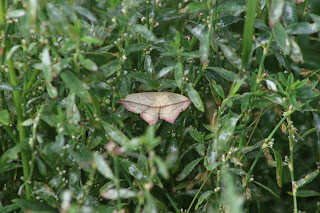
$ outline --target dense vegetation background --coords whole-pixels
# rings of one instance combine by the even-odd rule
[[[136,212],[299,212],[320,212],[320,180],[319,176],[320,150],[319,81],[320,55],[320,1],[313,0],[218,0],[189,1],[151,0],[85,0],[53,1],[33,0],[2,0],[0,4],[0,63],[0,142],[0,212]],[[192,103],[173,124],[162,121],[150,126],[136,114],[128,111],[118,102],[129,94],[144,91],[170,91],[188,96]]]

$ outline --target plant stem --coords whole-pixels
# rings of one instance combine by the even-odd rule
[[[258,73],[257,79],[258,83],[259,84],[261,80],[263,68],[264,68],[264,62],[266,57],[268,53],[269,48],[272,42],[273,34],[271,33],[267,44],[266,47],[263,48],[263,53],[260,63]]]
[[[179,210],[172,199],[168,193],[165,193],[166,196],[170,202],[174,209],[176,213],[177,213],[181,212]]]
[[[282,124],[287,118],[287,117],[291,115],[293,111],[289,111],[280,121],[277,125],[265,140],[259,152],[250,168],[248,173],[247,173],[246,177],[242,186],[242,192],[243,192],[247,185],[253,171],[253,170],[257,163],[260,157],[261,156],[264,149],[267,144],[272,138],[275,133],[280,127]]]
[[[291,179],[292,186],[292,190],[294,206],[294,213],[297,213],[298,210],[297,205],[297,200],[296,196],[297,190],[295,186],[294,170],[293,153],[294,142],[293,138],[294,136],[294,132],[293,132],[291,124],[292,122],[290,117],[288,117],[287,120],[288,126],[289,140],[290,158],[290,164],[289,168]]]
[[[26,138],[26,133],[24,128],[21,124],[24,120],[23,114],[22,113],[21,96],[20,91],[14,89],[13,94],[13,99],[15,107],[17,114],[17,123],[19,134],[19,142],[22,143]],[[22,162],[23,168],[23,172],[25,179],[25,180],[26,199],[31,201],[31,190],[29,182],[28,184],[29,174],[29,167],[26,150],[22,150],[21,153]],[[9,80],[11,85],[14,86],[18,86],[17,78],[16,75],[12,59],[10,58],[7,62],[9,70]]]
[[[4,5],[4,1],[2,0],[0,2],[0,25],[3,25],[5,22],[5,16]]]
[[[214,171],[211,171],[204,181],[200,188],[199,189],[197,193],[193,199],[191,203],[188,208],[187,213],[189,213],[193,205],[193,204],[201,191],[203,187],[213,172]]]

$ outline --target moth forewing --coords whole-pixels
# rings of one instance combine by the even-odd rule
[[[136,93],[128,95],[125,99],[120,101],[124,106],[126,108],[130,111],[137,113],[139,113],[142,118],[151,125],[157,122],[160,114],[160,118],[168,122],[173,123],[178,116],[180,112],[186,109],[190,103],[190,100],[186,97],[175,93],[165,92],[147,92],[145,93]]]
[[[150,108],[147,108],[144,112],[140,113],[140,115],[149,125],[153,125],[154,124],[158,121],[159,117],[159,112],[160,108],[156,107],[158,108],[152,107],[148,107]]]

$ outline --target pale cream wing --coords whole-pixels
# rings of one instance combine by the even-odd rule
[[[150,125],[153,125],[154,124],[158,121],[159,117],[159,113],[160,109],[159,107],[150,107],[148,108],[144,111],[141,113],[140,112],[140,116]]]
[[[149,106],[133,102],[124,100],[120,100],[120,101],[124,106],[127,109],[132,112],[139,114],[144,111],[148,108],[149,108]]]
[[[160,107],[155,105],[159,104],[158,103],[157,101],[159,96],[158,92],[146,92],[144,93],[136,93],[130,94],[126,97],[124,101],[134,103],[141,104],[152,107]]]
[[[136,93],[128,95],[125,100],[120,101],[130,112],[140,113],[141,117],[150,125],[151,125],[157,122],[159,118],[159,112],[160,114],[160,118],[169,122],[173,123],[178,116],[180,112],[186,109],[190,103],[190,100],[186,97],[179,94],[167,92],[148,92],[144,93]]]
[[[190,104],[190,100],[188,98],[187,100],[173,104],[171,104],[164,106],[160,108],[160,119],[162,119],[170,123],[174,123],[174,122],[178,116],[180,112],[184,111],[189,105]]]

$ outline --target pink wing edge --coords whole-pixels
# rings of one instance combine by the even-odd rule
[[[180,112],[184,111],[190,104],[191,102],[189,98],[188,100],[174,104],[172,105],[183,104],[182,106],[183,107],[178,110],[177,111],[176,113],[169,118],[165,117],[162,117],[160,112],[160,119],[161,119],[173,124],[177,117],[179,116]],[[163,108],[168,107],[170,106],[164,106],[166,107],[161,107]]]
[[[149,125],[153,125],[154,124],[159,120],[159,116],[157,116],[157,118],[152,120],[148,120],[144,115],[143,113],[140,113],[141,118],[146,121]]]

